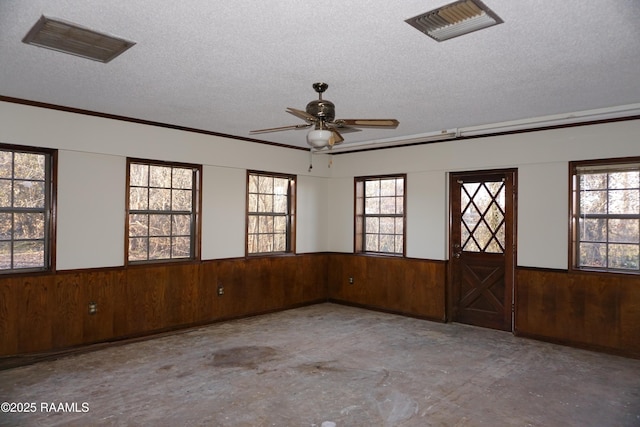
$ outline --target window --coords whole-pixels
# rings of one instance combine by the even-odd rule
[[[199,256],[199,223],[201,166],[196,165],[156,162],[128,159],[128,221],[127,225],[128,251],[127,259],[130,263],[175,260],[193,260]]]
[[[53,173],[57,152],[50,150],[23,148],[12,148],[3,145],[0,149],[0,272],[43,271],[53,269],[54,214],[53,216],[54,196]]]
[[[404,255],[405,251],[405,189],[406,175],[395,175],[391,176],[371,177],[355,177],[355,252]]]
[[[247,254],[287,253],[294,251],[294,237],[295,223],[294,219],[295,205],[295,176],[252,171],[248,171],[247,214]]]
[[[640,158],[599,161],[571,162],[570,166],[572,177],[571,229],[572,240],[571,263],[573,269],[621,272],[640,273]]]

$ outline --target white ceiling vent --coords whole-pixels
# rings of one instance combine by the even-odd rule
[[[134,45],[136,43],[127,40],[102,33],[67,22],[60,20],[42,16],[31,29],[22,41],[25,43],[58,51],[105,63],[110,61]]]
[[[481,29],[502,23],[502,19],[499,17],[479,0],[461,0],[406,20],[406,22],[430,37],[439,42],[472,32]]]

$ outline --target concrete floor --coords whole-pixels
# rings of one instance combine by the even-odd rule
[[[457,324],[442,324],[333,304],[321,304],[283,312],[222,323],[155,339],[113,347],[0,372],[0,402],[15,402],[13,409],[35,409],[31,413],[0,412],[0,426],[329,426],[482,426],[640,426],[640,361],[519,338],[508,333]]]

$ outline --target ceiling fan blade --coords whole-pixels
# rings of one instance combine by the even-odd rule
[[[286,110],[289,113],[310,123],[314,123],[318,120],[317,119],[316,117],[310,114],[305,111],[288,107]]]
[[[331,128],[332,136],[332,137],[329,142],[329,147],[331,147],[334,145],[339,144],[344,141],[344,139],[340,133],[334,128]]]
[[[347,133],[360,132],[363,130],[354,127],[344,126],[337,124],[333,123],[329,123],[331,124],[328,124],[328,128],[334,130],[332,129],[337,129],[342,133]]]
[[[305,124],[303,124],[286,126],[270,128],[263,129],[253,130],[250,131],[251,134],[262,133],[281,131],[287,130],[298,129],[304,129],[309,127],[312,125],[309,123]]]
[[[340,119],[334,121],[337,125],[342,126],[368,127],[374,127],[395,128],[399,125],[399,121],[395,119]]]

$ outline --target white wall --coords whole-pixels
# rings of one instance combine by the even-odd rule
[[[125,173],[127,157],[203,164],[202,260],[244,256],[246,170],[251,169],[294,174],[298,176],[297,233],[296,252],[353,252],[353,177],[407,172],[407,253],[409,257],[442,260],[447,258],[448,202],[447,177],[449,172],[498,168],[517,168],[519,173],[518,228],[518,265],[548,268],[566,268],[568,249],[568,161],[585,159],[640,156],[640,120],[431,144],[334,156],[330,168],[326,156],[314,156],[314,168],[309,172],[309,152],[127,122],[0,102],[0,143],[55,148],[59,150],[58,187],[57,268],[65,269],[120,266],[124,263]]]
[[[57,266],[59,270],[119,266],[124,265],[126,178],[126,157],[203,164],[202,260],[244,256],[245,234],[246,169],[294,174],[298,176],[298,229],[296,246],[299,252],[322,252],[328,250],[327,222],[328,191],[327,182],[330,168],[316,166],[309,172],[309,152],[139,124],[9,103],[0,102],[0,143],[58,149],[57,252]]]
[[[341,183],[339,190],[330,189],[330,202],[332,218],[346,230],[346,223],[353,220],[353,190],[348,194],[343,187],[352,188],[354,177],[407,172],[407,256],[419,258],[443,260],[447,257],[448,204],[447,179],[449,172],[502,168],[518,168],[518,265],[548,268],[568,268],[568,162],[574,160],[640,156],[640,120],[630,121],[483,138],[444,142],[417,146],[339,155],[335,156],[332,167],[332,181]],[[348,232],[330,234],[329,246],[332,251],[349,252],[353,250],[353,225]]]
[[[68,269],[120,266],[124,264],[125,214],[125,201],[124,192],[126,176],[126,158],[116,156],[63,150],[58,152],[57,241],[57,268],[61,270]]]

